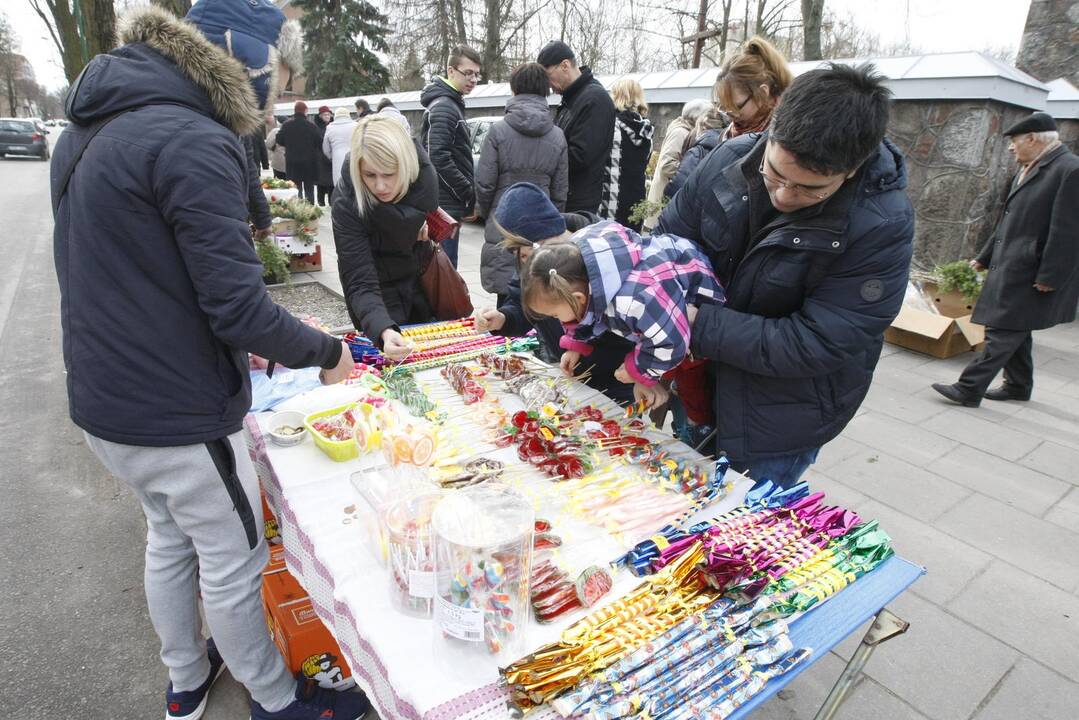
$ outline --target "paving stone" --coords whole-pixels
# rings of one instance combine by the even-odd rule
[[[877,718],[883,720],[925,720],[928,716],[920,712],[894,693],[871,678],[865,677],[850,692],[834,717],[838,720],[865,720],[869,718]],[[813,714],[803,715],[807,720],[813,717]],[[887,644],[881,647],[886,652]]]
[[[1020,460],[1019,464],[1039,471],[1075,485],[1079,485],[1079,450],[1050,441],[1046,441]]]
[[[970,494],[969,490],[921,468],[882,452],[869,451],[855,455],[827,471],[829,477],[870,497],[921,520],[932,520]]]
[[[846,459],[860,452],[869,451],[868,446],[851,439],[845,435],[841,435],[821,447],[817,460],[813,465],[812,469],[825,471]]]
[[[870,502],[856,508],[860,515],[866,520],[878,519],[881,528],[891,536],[896,553],[906,559],[925,567],[927,571],[910,589],[916,593],[934,602],[942,605],[955,597],[993,561],[993,557],[916,519],[876,502]]]
[[[878,363],[878,368],[893,370],[911,370],[925,365],[932,362],[935,359],[929,356],[902,348],[897,348],[897,352],[892,353],[887,356],[882,356]]]
[[[1073,380],[1079,379],[1079,365],[1074,358],[1066,357],[1051,360],[1042,365],[1040,370],[1045,373],[1056,375]],[[1041,373],[1036,373],[1035,378],[1035,385],[1039,382]]]
[[[1015,414],[1009,422],[1011,428],[1074,448],[1079,450],[1079,415],[1059,407],[1042,405],[1041,407],[1025,407]]]
[[[851,421],[844,433],[849,438],[908,461],[913,464],[924,466],[955,448],[959,444],[950,438],[942,437],[938,434],[903,422],[876,412],[869,412]]]
[[[914,394],[879,384],[874,384],[869,390],[863,406],[909,423],[920,424],[948,409],[930,397],[929,393],[939,398],[935,392],[928,388],[924,388]]]
[[[1044,518],[1049,521],[1074,532],[1079,532],[1079,488],[1074,488],[1046,513]]]
[[[1014,429],[1011,422],[1005,425],[974,417],[969,413],[959,413],[951,409],[930,419],[920,426],[924,429],[1009,460],[1016,460],[1024,456],[1042,442],[1042,436],[1031,435]]]
[[[975,493],[965,499],[934,522],[934,526],[946,533],[1025,570],[1030,573],[1064,589],[1071,591],[1079,582],[1079,533],[1071,532],[1057,525],[1016,510],[996,500]]]
[[[973,720],[1014,720],[1018,718],[1062,718],[1075,717],[1079,702],[1079,685],[1026,658],[1020,659],[992,698],[982,710],[975,715]]]
[[[871,501],[865,495],[850,487],[836,481],[827,475],[825,471],[817,470],[815,466],[808,470],[802,479],[808,482],[812,492],[824,492],[826,496],[825,501],[830,505],[837,505],[857,511]]]
[[[947,606],[955,615],[981,628],[1074,681],[1079,681],[1079,602],[1076,596],[1051,585],[1019,569],[995,560],[986,572],[971,583],[969,587]]]
[[[879,365],[874,375],[871,387],[880,385],[891,388],[910,394],[916,394],[928,388],[936,379],[921,372],[900,369],[882,368]]]
[[[845,661],[829,651],[802,672],[786,687],[752,714],[753,720],[799,720],[812,717],[823,702],[845,666]]]
[[[1041,516],[1065,494],[1071,487],[1068,483],[1012,462],[1006,462],[981,450],[963,445],[932,463],[931,468],[933,472],[954,482],[1037,516]]]
[[[939,607],[910,593],[904,593],[888,606],[899,617],[911,623],[908,632],[881,645],[867,663],[866,674],[928,716],[938,720],[967,720],[982,700],[1017,659],[1018,653],[990,635],[957,620]],[[862,718],[889,718],[891,716],[868,709]]]

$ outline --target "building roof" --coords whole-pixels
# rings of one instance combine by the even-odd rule
[[[1047,84],[1050,89],[1046,104],[1046,111],[1056,119],[1074,119],[1079,118],[1079,90],[1065,78],[1059,78]]]
[[[898,57],[837,60],[846,63],[872,62],[888,79],[887,84],[897,100],[993,100],[1035,110],[1045,110],[1051,90],[1050,86],[1003,62],[980,52],[957,52]],[[683,103],[694,98],[709,97],[719,70],[714,68],[684,69],[632,74],[599,76],[599,81],[609,88],[620,77],[633,77],[641,83],[650,104]],[[511,94],[508,83],[489,83],[478,87],[465,99],[468,108],[502,108]],[[421,110],[419,91],[363,96],[374,106],[381,97],[389,97],[401,111]],[[1053,107],[1054,116],[1060,118],[1079,118],[1079,100],[1074,97],[1076,90],[1068,84],[1073,98]],[[356,96],[308,101],[335,107],[354,105]],[[824,61],[791,63],[791,70],[797,75],[819,67]],[[274,107],[277,115],[291,114],[291,103],[280,103]],[[557,105],[560,97],[552,95],[549,100],[550,105]]]

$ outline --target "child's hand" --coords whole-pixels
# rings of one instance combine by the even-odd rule
[[[569,377],[573,377],[575,369],[579,362],[581,357],[581,353],[576,351],[571,351],[567,350],[561,355],[560,367],[565,375]]]
[[[634,382],[625,367],[624,362],[614,373],[614,378],[622,383],[627,384]]]
[[[634,395],[636,402],[643,403],[646,408],[655,408],[664,405],[669,399],[669,392],[664,388],[662,384],[658,384],[651,386],[647,386],[640,383],[634,383]]]
[[[505,315],[493,307],[487,307],[476,311],[474,314],[475,320],[475,328],[477,332],[498,331],[504,326],[506,320]]]

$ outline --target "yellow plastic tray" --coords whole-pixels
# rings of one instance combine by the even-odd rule
[[[348,409],[352,405],[343,405],[338,407],[317,412],[305,417],[304,424],[316,445],[331,459],[338,462],[342,462],[359,457],[359,448],[353,439],[339,441],[327,439],[313,427],[313,422],[321,418],[339,414]]]

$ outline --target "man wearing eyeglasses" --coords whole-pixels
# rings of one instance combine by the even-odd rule
[[[471,149],[471,137],[466,119],[464,97],[472,92],[481,78],[481,58],[475,50],[465,45],[457,45],[451,49],[448,59],[446,77],[437,77],[421,92],[421,103],[425,109],[420,136],[439,178],[439,199],[441,207],[458,220],[472,215],[475,201],[474,178],[474,161]],[[458,258],[459,230],[454,237],[443,241],[441,246],[456,268]]]
[[[703,161],[661,215],[656,231],[690,238],[703,246],[727,292],[727,305],[702,307],[693,320],[691,349],[694,356],[713,360],[716,382],[717,452],[725,452],[736,470],[789,487],[815,460],[821,446],[838,435],[852,418],[865,396],[881,351],[884,332],[899,311],[908,279],[915,215],[905,192],[907,176],[902,155],[885,137],[891,94],[871,64],[855,67],[832,63],[799,76],[784,94],[766,133],[746,135],[724,142]]]

